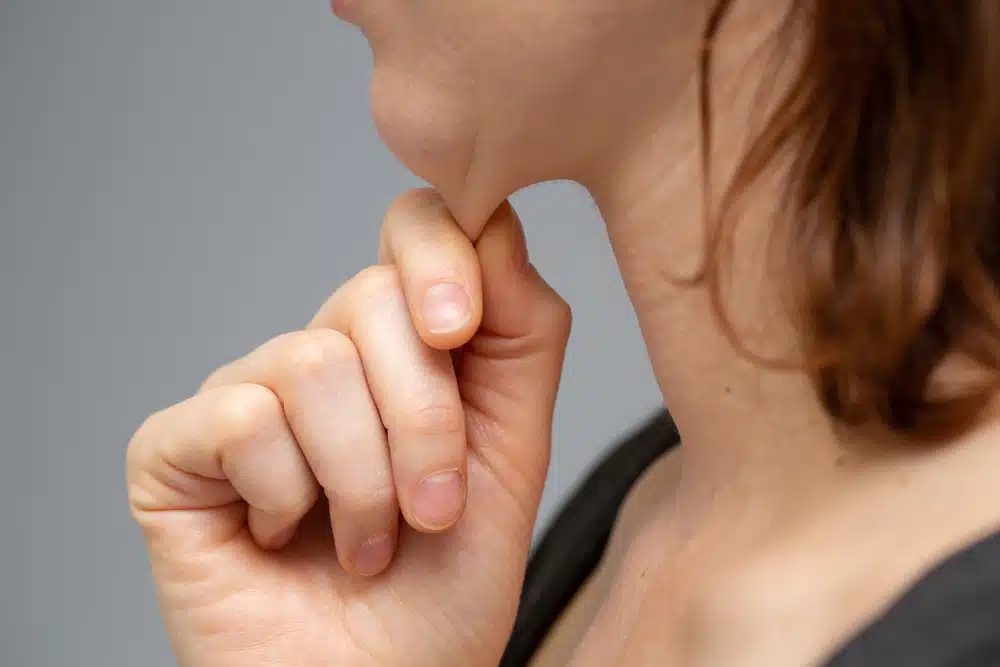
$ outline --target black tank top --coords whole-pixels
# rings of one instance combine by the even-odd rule
[[[928,573],[884,614],[867,626],[826,663],[826,667],[1000,667],[1000,532],[955,554]],[[524,667],[529,663],[548,632],[599,563],[608,542],[620,508],[629,491],[648,466],[681,441],[678,433],[668,414],[663,412],[619,443],[592,471],[560,510],[537,545],[529,561],[517,619],[500,667]]]

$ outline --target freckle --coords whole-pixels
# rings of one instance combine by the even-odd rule
[[[847,454],[842,454],[837,457],[835,464],[836,468],[841,468],[846,467],[849,461],[849,458]]]
[[[647,569],[643,569],[640,575],[640,577],[641,579],[646,577],[648,571]]]
[[[725,387],[725,393],[730,394],[732,393],[732,391],[731,387],[727,387],[729,386]]]

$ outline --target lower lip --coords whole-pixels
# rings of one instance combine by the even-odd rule
[[[331,0],[332,12],[339,18],[346,21],[350,21],[357,4],[357,0]]]

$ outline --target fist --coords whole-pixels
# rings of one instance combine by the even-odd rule
[[[507,204],[492,216],[478,239],[468,239],[433,192],[419,189],[396,200],[383,225],[378,265],[365,269],[333,294],[305,329],[279,336],[210,375],[196,395],[147,418],[128,447],[128,488],[132,513],[144,532],[164,620],[181,664],[190,666],[395,665],[497,665],[512,625],[548,463],[552,414],[570,322],[569,309],[529,264],[519,220]]]

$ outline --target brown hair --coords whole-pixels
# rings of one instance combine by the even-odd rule
[[[789,215],[787,296],[800,331],[803,356],[825,408],[837,421],[851,425],[876,424],[909,437],[933,439],[969,428],[994,393],[1000,364],[1000,95],[1000,4],[995,0],[794,0],[786,20],[779,48],[790,47],[794,38],[803,50],[792,83],[752,142],[725,193],[709,240],[715,252],[724,237],[723,224],[739,196],[759,180],[779,157],[790,156],[786,211]],[[942,360],[953,355],[972,360],[988,381],[945,392],[931,381]],[[711,48],[706,46],[701,66],[701,106],[705,176],[711,141]],[[709,17],[704,42],[710,46],[734,0],[719,0]],[[705,272],[721,314],[718,271],[708,266]],[[732,325],[723,318],[728,336],[736,340]]]

